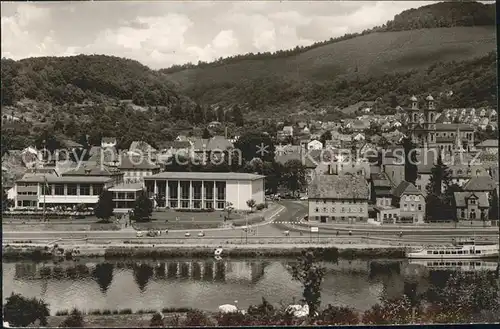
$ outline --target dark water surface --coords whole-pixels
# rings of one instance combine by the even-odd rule
[[[261,302],[262,297],[273,303],[290,303],[301,298],[302,289],[300,283],[293,280],[288,267],[294,263],[294,259],[272,260],[216,260],[208,259],[196,260],[188,259],[176,260],[106,261],[102,259],[82,259],[77,261],[35,263],[27,261],[3,263],[3,300],[13,292],[29,297],[43,298],[48,303],[52,314],[59,310],[70,309],[74,307],[85,310],[98,309],[117,309],[130,308],[135,311],[141,309],[160,309],[164,307],[190,307],[215,312],[219,305],[238,301],[238,306],[244,308]],[[424,291],[441,279],[436,279],[435,272],[423,265],[408,264],[406,260],[352,260],[340,260],[336,263],[324,263],[327,271],[322,287],[322,304],[346,305],[362,311],[376,304],[381,297],[397,297],[403,294],[408,283]],[[478,261],[479,268],[492,264]]]

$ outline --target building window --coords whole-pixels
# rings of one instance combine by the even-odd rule
[[[421,185],[417,185],[417,189],[421,190]]]
[[[476,216],[475,209],[471,209],[470,214],[470,219],[472,220],[476,219]]]
[[[68,184],[67,187],[67,195],[77,195],[77,186],[74,184]]]
[[[200,209],[201,207],[201,202],[200,200],[197,200],[193,201],[193,207],[196,209]]]
[[[463,219],[467,218],[465,216],[465,211],[463,208],[461,211],[461,218]]]
[[[93,193],[91,194],[96,195],[100,195],[102,193],[103,187],[102,185],[94,184],[92,186]]]
[[[208,209],[212,209],[213,207],[213,202],[211,201],[205,201],[205,208]]]
[[[476,200],[474,199],[470,199],[470,204],[476,204]]]
[[[327,208],[325,206],[323,209],[323,212],[327,213],[325,212],[327,212]]]
[[[319,208],[317,206],[315,209],[315,212],[319,212]]]
[[[22,201],[17,201],[17,206],[20,207],[22,206]]]
[[[217,208],[220,209],[224,209],[225,207],[225,202],[223,201],[217,201]]]
[[[177,208],[178,206],[178,204],[176,200],[174,201],[175,200],[171,200],[170,203],[170,208]]]
[[[420,204],[418,204],[418,211],[422,211],[422,205]]]
[[[405,203],[403,206],[403,209],[406,211],[408,207],[409,206]]]
[[[226,198],[226,182],[216,182],[217,200],[225,200]]]
[[[54,189],[55,195],[64,195],[64,185],[62,184],[55,184],[55,188]]]
[[[387,219],[387,215],[385,212],[383,215],[383,219],[386,220]]]
[[[332,207],[331,210],[332,213],[335,213],[335,207]]]
[[[181,202],[181,208],[189,208],[189,201],[183,200]]]
[[[343,213],[345,212],[345,208],[343,206],[341,209],[342,214]]]
[[[90,195],[90,184],[80,184],[80,195]]]
[[[360,214],[361,213],[363,212],[363,208],[361,206],[359,209]]]

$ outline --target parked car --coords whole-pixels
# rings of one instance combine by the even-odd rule
[[[185,235],[185,237],[189,237],[192,235],[188,232],[186,232]]]
[[[308,196],[303,196],[299,199],[302,200],[308,200]]]
[[[137,231],[136,236],[137,237],[143,237],[143,232],[141,231]]]
[[[291,235],[289,234],[291,233],[287,230],[288,231],[284,231],[284,235],[287,236]]]
[[[204,237],[205,236],[204,232],[199,232],[198,235],[198,237]]]

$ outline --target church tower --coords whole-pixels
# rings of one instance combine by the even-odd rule
[[[436,118],[437,116],[434,98],[430,95],[426,97],[426,104],[424,110],[424,128],[427,132],[427,142],[429,146],[435,145],[436,141],[436,136],[435,132],[436,128]]]
[[[410,136],[413,141],[417,140],[416,139],[415,133],[414,131],[417,126],[419,122],[419,114],[420,112],[418,106],[418,100],[414,94],[410,99],[411,105],[407,112],[407,128],[409,132],[411,132]]]

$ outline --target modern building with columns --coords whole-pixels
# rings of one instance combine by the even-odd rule
[[[232,203],[233,207],[238,210],[250,210],[247,204],[247,200],[253,199],[258,204],[264,202],[264,176],[246,173],[208,172],[163,172],[152,176],[144,177],[144,183],[149,196],[154,198],[155,204],[158,199],[157,207],[168,207],[174,209],[212,209],[221,210],[225,208],[226,202]]]
[[[83,204],[92,207],[98,202],[99,196],[104,188],[110,188],[113,184],[113,178],[100,176],[90,176],[86,177],[80,176],[35,175],[27,175],[15,182],[15,208],[42,208],[45,202],[47,207],[62,206],[75,206],[79,204]]]

